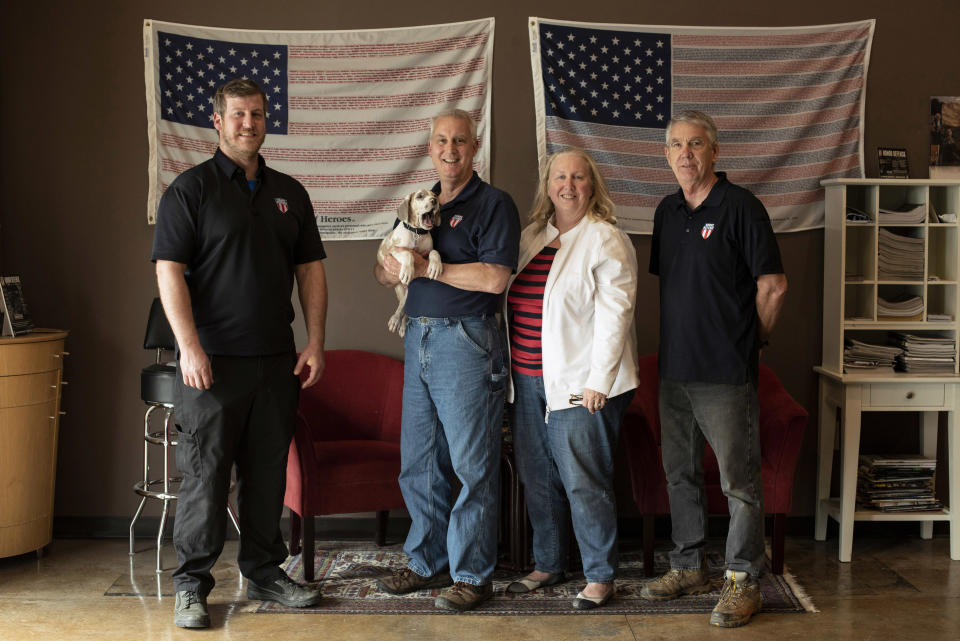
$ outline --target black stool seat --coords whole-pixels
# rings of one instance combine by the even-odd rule
[[[176,366],[156,363],[143,368],[141,374],[141,398],[144,402],[154,404],[173,405],[175,383],[176,379]]]

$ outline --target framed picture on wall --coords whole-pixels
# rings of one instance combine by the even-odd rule
[[[905,179],[909,177],[907,150],[903,148],[878,147],[878,156],[879,178],[901,178]]]
[[[935,96],[930,98],[930,178],[941,178],[960,179],[960,97]]]

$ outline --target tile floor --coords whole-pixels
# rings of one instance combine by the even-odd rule
[[[282,641],[301,639],[348,641],[356,640],[477,641],[669,640],[674,641],[728,638],[785,641],[792,639],[869,640],[906,639],[913,641],[960,640],[960,561],[950,561],[946,536],[926,541],[907,536],[892,538],[862,538],[855,541],[853,563],[841,564],[836,560],[837,538],[820,543],[797,537],[787,539],[786,562],[819,611],[813,614],[758,615],[751,624],[736,631],[708,627],[706,615],[629,616],[612,615],[515,617],[491,617],[387,615],[254,614],[257,603],[248,602],[234,562],[236,542],[229,542],[215,571],[218,583],[209,600],[213,627],[205,631],[183,631],[172,626],[172,597],[157,598],[157,580],[153,568],[155,556],[147,541],[140,541],[131,567],[125,540],[56,540],[44,558],[28,555],[0,560],[0,637],[3,641],[40,640],[151,640],[182,639]],[[162,592],[170,592],[169,571],[160,576]],[[110,588],[127,592],[131,596],[103,596]],[[166,546],[165,565],[174,562],[172,549]]]

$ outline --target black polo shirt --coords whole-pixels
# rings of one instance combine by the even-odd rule
[[[649,272],[660,277],[660,337],[659,366],[661,376],[669,380],[739,384],[756,379],[758,346],[757,341],[756,280],[760,275],[783,273],[779,250],[765,207],[752,193],[729,182],[724,172],[717,172],[718,180],[703,203],[692,212],[686,204],[682,190],[663,199],[655,212]]]
[[[260,156],[255,190],[251,191],[243,170],[218,149],[212,158],[182,173],[166,190],[159,204],[152,258],[186,264],[186,281],[189,288],[194,318],[203,350],[212,355],[250,356],[278,354],[295,350],[291,321],[295,318],[291,299],[296,265],[325,258],[309,195],[298,181],[266,166]]]
[[[441,225],[433,231],[434,248],[438,251],[443,262],[449,264],[461,264],[478,262],[504,265],[515,271],[518,263],[520,229],[518,209],[509,194],[486,183],[474,172],[470,181],[453,200],[440,207]],[[463,290],[429,278],[417,278],[410,283],[405,309],[408,316],[441,318],[467,315],[492,314],[499,311],[499,295],[484,292]],[[440,183],[432,188],[439,195]]]

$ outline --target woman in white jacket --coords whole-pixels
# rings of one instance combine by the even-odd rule
[[[621,420],[637,385],[634,309],[637,283],[637,260],[631,241],[617,226],[609,193],[593,159],[584,150],[572,149],[552,155],[541,178],[529,226],[522,232],[518,275],[509,286],[506,307],[510,328],[513,391],[515,395],[513,417],[515,455],[533,529],[535,571],[507,586],[510,593],[526,592],[565,581],[569,545],[566,521],[569,512],[581,554],[587,584],[572,603],[575,609],[591,609],[605,604],[613,596],[617,561],[617,530],[613,483],[614,454]]]

